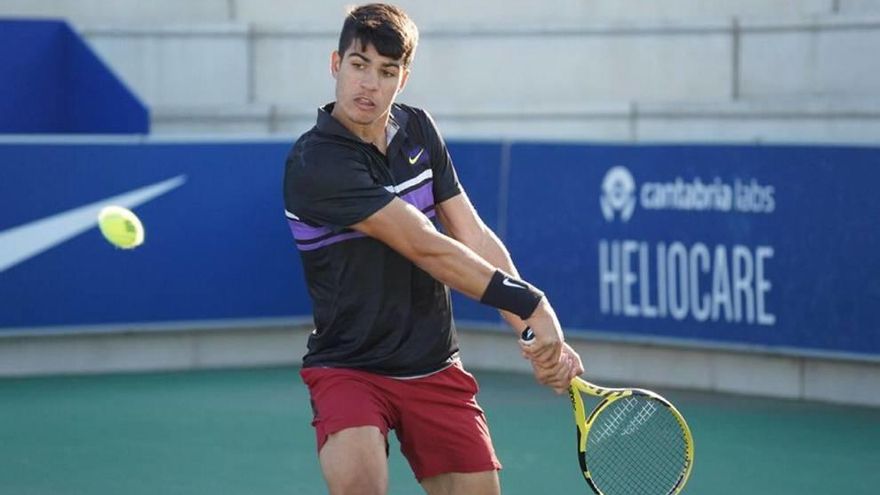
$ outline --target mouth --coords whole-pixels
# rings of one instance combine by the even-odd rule
[[[367,111],[371,111],[376,108],[376,104],[370,99],[366,97],[357,97],[353,99],[355,105],[362,110]]]

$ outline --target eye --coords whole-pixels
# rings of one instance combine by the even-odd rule
[[[359,62],[352,62],[351,65],[355,68],[359,70],[363,69],[365,66],[363,63]]]
[[[387,70],[382,72],[384,77],[393,78],[397,76],[396,72],[388,71]]]

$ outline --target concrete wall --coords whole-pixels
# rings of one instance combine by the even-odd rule
[[[688,140],[750,141],[765,140],[876,143],[879,139],[875,101],[880,101],[880,59],[872,55],[873,46],[880,46],[880,17],[827,17],[775,22],[757,20],[652,24],[596,23],[575,28],[440,29],[424,33],[410,82],[400,100],[430,109],[454,137],[608,140]],[[154,109],[154,132],[299,132],[310,126],[316,106],[333,98],[328,56],[336,44],[336,30],[311,29],[305,30],[235,24],[201,26],[86,28],[82,31],[98,52]]]
[[[880,59],[872,52],[880,43],[880,0],[723,1],[671,0],[666,2],[597,0],[564,0],[545,10],[520,0],[476,2],[401,1],[423,28],[412,79],[401,100],[431,109],[449,137],[648,141],[691,140],[880,143],[875,101],[880,101]],[[333,98],[328,64],[337,39],[340,15],[347,1],[246,0],[135,1],[61,0],[37,2],[9,0],[0,5],[0,13],[70,16],[95,49],[151,107],[155,134],[297,134],[311,126],[315,107]]]
[[[439,3],[432,0],[397,0],[397,4],[406,9],[422,28],[460,26],[540,26],[577,25],[598,21],[616,20],[631,21],[679,21],[683,19],[714,19],[735,17],[769,18],[803,17],[820,14],[880,12],[878,0],[642,0],[554,0],[552,8],[541,8],[526,0],[449,0]],[[5,0],[0,6],[0,15],[65,17],[78,24],[96,23],[155,24],[190,22],[219,22],[230,21],[280,24],[291,27],[319,27],[337,29],[346,7],[357,2],[342,0],[153,0],[146,2],[139,0]]]
[[[861,13],[863,12],[876,13],[880,12],[880,0],[839,0],[835,3],[838,5],[838,11],[844,13]]]
[[[495,140],[499,139],[559,141],[638,142],[651,143],[678,142],[745,143],[826,143],[876,145],[880,140],[880,101],[847,104],[814,102],[761,103],[737,102],[718,104],[587,104],[554,112],[532,113],[520,111],[474,112],[462,113],[432,112],[445,137],[461,140]],[[315,111],[280,105],[243,105],[219,109],[164,107],[154,108],[152,114],[154,135],[201,136],[223,133],[259,136],[270,135],[292,140],[315,124]]]
[[[863,405],[880,406],[880,363],[848,361],[721,350],[702,349],[618,342],[570,333],[568,340],[582,356],[590,378],[596,382],[647,387],[671,387],[729,393]],[[300,364],[305,349],[308,327],[275,323],[253,327],[245,326],[221,329],[172,330],[134,330],[126,332],[14,336],[0,336],[0,376],[22,376],[170,370]],[[460,335],[463,361],[468,368],[530,373],[529,364],[521,358],[513,332],[462,329]]]
[[[641,142],[682,142],[699,141],[740,143],[757,142],[780,143],[839,143],[873,145],[880,143],[880,101],[873,99],[865,101],[815,101],[807,99],[801,101],[744,101],[704,105],[692,104],[639,104],[634,110],[631,140]]]
[[[424,28],[474,26],[551,26],[566,25],[573,26],[597,21],[616,20],[632,21],[647,20],[673,20],[741,16],[762,17],[798,16],[834,13],[834,0],[797,0],[793,1],[765,0],[717,0],[709,2],[701,0],[626,0],[555,0],[550,8],[522,0],[483,0],[476,2],[469,0],[448,0],[439,3],[428,0],[399,0],[394,3],[404,8],[415,21]],[[309,3],[280,0],[240,0],[235,3],[234,14],[237,21],[284,24],[290,26],[321,26],[335,29],[346,6],[359,3],[335,0]]]
[[[426,33],[420,45],[410,82],[404,93],[407,99],[440,111],[466,111],[476,109],[539,109],[586,101],[630,100],[639,97],[649,100],[681,100],[710,101],[729,96],[731,77],[731,39],[724,24],[706,24],[685,29],[656,32],[645,30],[620,31],[601,27],[591,30],[542,32],[533,30],[449,32]],[[329,55],[335,47],[337,33],[317,33],[309,37],[298,32],[271,29],[258,32],[255,53],[256,101],[292,104],[327,100],[330,96]]]
[[[151,108],[152,136],[207,136],[240,135],[264,136],[283,132],[276,122],[277,108],[271,105],[251,104],[229,104],[217,106],[195,106],[186,104],[155,106]],[[286,130],[290,131],[295,130],[298,136],[315,123],[299,122]]]
[[[231,9],[234,3],[227,0],[152,0],[148,1],[138,0],[4,0],[0,5],[0,16],[51,17],[68,19],[76,24],[93,23],[116,23],[133,24],[179,22],[221,22],[230,20],[233,13]]]
[[[157,28],[118,27],[89,28],[84,33],[93,48],[141,98],[151,105],[213,105],[218,106],[249,102],[249,85],[252,72],[249,41],[249,29],[244,25],[226,24],[222,25]]]
[[[880,58],[876,53],[880,43],[880,17],[867,18],[825,18],[817,21],[775,22],[758,21],[742,23],[739,46],[739,65],[738,78],[739,96],[745,99],[793,98],[814,97],[853,98],[878,95],[880,91]]]

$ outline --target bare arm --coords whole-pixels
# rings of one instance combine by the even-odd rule
[[[450,236],[460,241],[486,260],[490,264],[512,275],[520,277],[506,248],[497,236],[485,224],[475,210],[466,194],[463,192],[437,205],[438,216]],[[554,363],[558,361],[562,346],[563,338],[562,331],[554,311],[545,297],[530,318],[525,321],[513,314],[506,311],[500,311],[505,320],[512,326],[518,337],[525,326],[531,326],[536,336],[535,342],[529,349],[532,359],[545,363]]]
[[[353,228],[383,242],[443,283],[476,300],[480,299],[495,271],[494,267],[462,243],[437,231],[432,222],[413,206],[399,199],[395,199],[365,220],[353,226]]]
[[[519,278],[519,274],[505,246],[492,230],[486,226],[475,210],[466,194],[462,193],[437,205],[437,210],[440,221],[450,236],[464,244],[492,265]],[[500,310],[500,314],[518,334],[527,326],[519,317],[509,312]]]
[[[497,268],[462,242],[438,232],[431,221],[413,206],[396,197],[387,205],[366,219],[351,227],[386,244],[443,283],[476,300],[480,300]],[[568,347],[563,348],[562,333],[552,308],[545,297],[531,316],[524,321],[513,315],[518,327],[531,326],[536,336],[533,344],[522,350],[535,366],[535,374],[541,382],[550,386],[560,394],[565,390],[571,377],[583,370],[577,357],[577,366],[570,358],[562,359],[564,351],[571,351]],[[494,259],[498,259],[508,267],[513,266],[507,251],[493,233],[488,240],[478,243],[478,248]],[[455,198],[442,203],[447,220],[458,216],[461,205],[450,208],[447,204]],[[452,221],[450,225],[452,231],[461,226]],[[483,224],[486,233],[490,231]]]
[[[561,328],[550,304],[545,297],[528,322],[524,321],[514,314],[501,310],[500,314],[519,335],[526,326],[531,326],[536,333],[541,332],[543,336],[543,350],[532,344],[523,347],[523,353],[533,364],[535,375],[538,381],[551,387],[558,393],[563,393],[567,388],[571,378],[583,372],[583,367],[580,357],[571,347],[564,343]],[[505,245],[482,220],[473,207],[466,194],[463,193],[437,205],[438,216],[449,235],[466,245],[492,265],[512,275],[520,276]]]

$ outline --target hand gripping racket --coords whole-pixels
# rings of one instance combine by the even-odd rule
[[[578,457],[583,476],[590,487],[597,495],[675,495],[683,489],[693,466],[694,448],[691,432],[684,418],[671,403],[656,393],[644,389],[603,388],[576,377],[571,382],[569,393],[576,423]],[[602,400],[587,417],[582,394],[598,397]],[[522,332],[522,340],[526,345],[535,338],[530,328]]]

